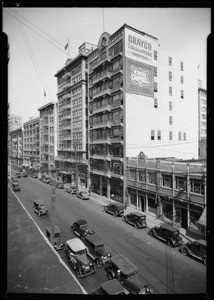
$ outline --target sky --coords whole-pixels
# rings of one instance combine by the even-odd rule
[[[3,10],[3,30],[7,35],[10,48],[10,58],[8,68],[8,100],[10,107],[10,114],[22,115],[22,121],[27,122],[31,116],[39,116],[38,108],[52,101],[57,102],[57,81],[54,75],[64,66],[67,59],[77,56],[79,46],[86,42],[97,44],[101,35],[105,31],[112,34],[123,25],[126,24],[139,30],[149,34],[157,38],[161,47],[167,51],[177,53],[179,57],[189,58],[199,65],[199,77],[203,82],[204,89],[206,88],[207,54],[207,38],[211,31],[211,8],[205,8],[95,8],[62,8],[58,7],[54,8],[15,8],[5,7]],[[69,41],[69,53],[64,48]],[[46,98],[44,95],[45,90]]]

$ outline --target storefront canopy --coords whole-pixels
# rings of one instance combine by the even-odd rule
[[[202,226],[206,227],[206,207],[205,207],[203,212],[197,223]]]

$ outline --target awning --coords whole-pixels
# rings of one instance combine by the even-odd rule
[[[205,207],[200,218],[199,219],[197,223],[202,226],[206,227],[206,207]]]

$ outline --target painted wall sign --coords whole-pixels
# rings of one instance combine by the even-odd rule
[[[126,75],[127,73],[126,80],[126,91],[132,93],[134,93],[150,97],[154,97],[154,81],[153,66],[149,65],[126,58]]]
[[[146,37],[131,30],[126,28],[125,31],[125,55],[130,58],[153,65],[153,60],[154,46],[152,41]]]

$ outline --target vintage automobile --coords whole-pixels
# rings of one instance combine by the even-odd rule
[[[95,268],[95,264],[88,259],[87,256],[87,251],[86,247],[83,243],[79,238],[74,238],[67,241],[66,240],[65,247],[65,252],[68,262],[75,271],[76,269],[77,277],[82,278],[94,273],[95,273],[96,269]]]
[[[123,286],[116,278],[115,278],[100,284],[100,286],[97,290],[93,290],[91,294],[94,295],[128,295],[129,293]]]
[[[114,278],[118,279],[118,281],[122,284],[125,289],[129,291],[130,294],[145,294],[145,286],[140,279],[137,273],[138,271],[137,267],[124,255],[122,254],[112,256],[109,260],[109,263],[110,267],[108,271],[108,277],[110,280]],[[148,293],[152,293],[151,289],[147,286],[146,286]]]
[[[81,239],[83,240],[86,236],[86,235],[90,234],[94,234],[94,230],[89,230],[88,228],[87,221],[82,219],[80,220],[78,220],[71,225],[71,229],[75,235],[76,235]]]
[[[59,189],[64,189],[64,184],[61,182],[57,181],[55,187]]]
[[[45,207],[44,202],[42,199],[36,199],[38,200],[34,200],[33,204],[33,208],[36,214],[37,212],[38,216],[45,215],[49,214],[48,213],[48,209]]]
[[[207,247],[206,242],[207,241],[200,239],[193,242],[188,242],[180,248],[181,253],[187,256],[188,255],[196,258],[200,260],[205,264],[203,265],[207,265]]]
[[[89,195],[87,191],[81,191],[77,193],[77,197],[83,200],[89,200]]]
[[[127,223],[131,224],[132,225],[136,227],[134,228],[140,229],[138,228],[143,228],[147,227],[146,219],[146,215],[139,212],[135,212],[127,214],[123,217],[123,220]]]
[[[13,183],[12,181],[12,187],[13,191],[20,191],[20,187],[18,182],[14,181]]]
[[[65,244],[61,242],[60,237],[61,230],[60,229],[57,225],[54,225],[54,247],[57,251],[61,250],[65,248]],[[46,228],[46,234],[49,240],[50,240],[51,236],[51,226],[50,226]]]
[[[111,203],[106,206],[104,206],[104,211],[114,215],[116,218],[117,216],[122,217],[124,214],[124,206],[122,204],[116,203]]]
[[[95,261],[98,267],[100,267],[105,264],[108,263],[109,259],[112,255],[105,250],[104,243],[98,235],[94,234],[92,235],[86,235],[85,239],[84,240],[84,244],[86,245],[87,249],[87,253],[89,257]]]
[[[66,187],[65,190],[67,193],[72,194],[77,194],[77,187],[75,186],[69,185],[71,186]]]
[[[150,229],[150,231],[148,232],[150,235],[155,237],[166,242],[169,247],[174,247],[181,246],[183,243],[182,237],[180,235],[179,229],[175,226],[168,224],[164,224],[160,226],[156,226]]]

